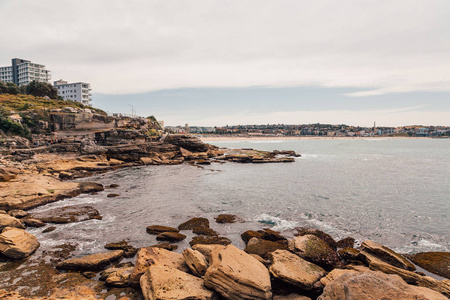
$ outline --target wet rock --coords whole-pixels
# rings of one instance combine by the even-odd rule
[[[89,255],[81,257],[69,259],[59,263],[56,266],[57,269],[68,270],[76,270],[81,271],[94,270],[98,270],[102,269],[111,263],[120,259],[123,257],[124,251],[122,250],[116,250],[114,251],[108,252]]]
[[[120,196],[119,194],[112,193],[107,195],[108,198],[112,198]]]
[[[22,222],[22,221],[14,217],[7,214],[0,214],[0,231],[7,227],[14,227],[16,228],[25,229],[25,227]]]
[[[340,248],[353,248],[354,246],[355,239],[351,237],[347,237],[343,239],[338,241],[337,243],[337,247]]]
[[[338,264],[340,261],[338,254],[324,241],[318,237],[314,235],[305,235],[303,236],[299,236],[289,241],[289,250],[293,252],[301,257],[322,267],[326,268],[330,268]]]
[[[28,214],[26,211],[20,210],[14,209],[16,210],[11,210],[7,213],[11,216],[17,218],[23,218],[29,215]]]
[[[27,218],[25,218],[21,221],[28,227],[43,227],[47,224],[37,219]]]
[[[297,232],[294,236],[314,235],[318,237],[324,241],[334,250],[336,250],[338,246],[336,241],[328,234],[320,230],[316,229],[309,228],[305,228],[301,227],[303,228],[297,228]],[[354,245],[350,246],[353,247],[353,246]]]
[[[140,285],[145,299],[150,300],[158,299],[162,300],[183,299],[211,300],[215,298],[214,293],[203,286],[203,281],[202,279],[183,272],[177,269],[164,266],[151,265],[142,277],[140,281]]]
[[[201,226],[200,227],[196,227],[192,229],[193,233],[200,235],[213,236],[218,236],[219,234],[214,230],[210,228]]]
[[[166,242],[162,242],[164,243],[155,244],[157,245],[152,245],[151,247],[161,248],[169,251],[173,251],[177,249],[178,247],[178,245],[173,245]]]
[[[160,233],[156,238],[158,241],[162,241],[177,242],[185,239],[186,237],[187,236],[180,233],[174,232],[162,232],[164,233]]]
[[[152,234],[157,234],[155,235],[165,232],[177,232],[181,231],[177,229],[172,227],[157,225],[151,225],[146,228],[147,233]]]
[[[356,249],[352,248],[343,248],[338,251],[339,256],[343,259],[348,263],[361,263],[359,259],[359,255],[360,251]]]
[[[102,184],[91,182],[83,182],[78,184],[78,187],[81,193],[86,193],[99,192],[104,190],[104,188]]]
[[[228,214],[221,214],[216,217],[215,218],[216,222],[219,223],[234,223],[238,220],[237,219],[236,215]]]
[[[373,270],[380,271],[387,274],[394,274],[398,275],[405,281],[409,284],[417,285],[421,287],[429,288],[434,290],[445,295],[445,296],[450,297],[450,285],[444,281],[440,281],[428,276],[423,276],[411,271],[396,267],[387,263],[376,257],[364,251],[361,251],[359,256],[361,260]]]
[[[250,254],[255,254],[260,256],[263,258],[268,258],[268,254],[273,251],[281,249],[281,250],[285,250],[288,248],[286,244],[282,244],[277,242],[270,241],[257,238],[252,238],[247,244],[244,251]]]
[[[126,266],[119,268],[115,267],[109,268],[104,271],[100,274],[100,280],[104,280],[106,284],[106,285],[114,287],[126,287],[130,285],[130,276],[134,268],[134,266]]]
[[[5,227],[0,235],[0,254],[13,259],[21,259],[29,256],[33,253],[38,249],[40,245],[38,241],[35,236],[25,231],[25,230],[13,227]]]
[[[247,253],[231,245],[228,245],[218,253],[217,257],[215,258],[205,274],[204,283],[206,287],[213,289],[220,293],[225,299],[272,299],[270,276],[266,267]]]
[[[320,267],[307,261],[292,253],[286,250],[277,250],[269,254],[269,258],[271,262],[269,269],[270,273],[275,277],[291,285],[299,287],[305,290],[311,290],[316,282],[318,282],[326,273],[326,271]]]
[[[195,236],[197,237],[193,237],[193,238],[189,244],[192,246],[198,244],[210,244],[227,245],[231,244],[231,240],[225,237],[215,236]]]
[[[110,188],[116,188],[120,186],[117,184],[111,184],[107,187]]]
[[[55,230],[57,228],[54,226],[49,226],[49,227],[43,230],[42,232],[45,233],[51,232]]]
[[[432,290],[426,288],[411,286],[406,283],[399,277],[395,275],[389,275],[378,272],[366,272],[364,273],[352,273],[344,274],[335,280],[326,285],[322,294],[317,300],[345,300],[356,299],[360,300],[371,299],[388,299],[417,300],[444,300],[446,297]]]
[[[365,252],[373,255],[379,258],[387,263],[400,268],[407,270],[414,271],[415,269],[414,265],[405,258],[392,250],[378,243],[369,240],[362,243],[360,249]]]
[[[105,245],[105,248],[109,250],[124,250],[124,257],[126,258],[130,258],[135,256],[138,250],[138,249],[128,244],[128,242],[124,240],[121,241],[116,243],[109,243]]]
[[[86,205],[73,205],[59,208],[52,209],[38,213],[34,213],[31,217],[42,221],[48,223],[70,223],[83,221],[93,219],[97,219],[101,220],[102,218],[100,215],[99,211],[92,206]]]
[[[199,251],[188,248],[187,248],[182,253],[188,266],[194,275],[201,277],[205,274],[208,267],[208,263],[204,255],[200,252]]]
[[[94,278],[95,276],[96,278],[96,273],[91,271],[85,271],[87,272],[82,272],[82,274],[85,278],[90,279]]]
[[[141,277],[149,266],[155,265],[162,266],[178,269],[184,272],[189,272],[189,269],[186,263],[182,254],[177,253],[160,248],[152,247],[145,247],[147,248],[142,248],[138,251],[136,260],[135,267],[130,277],[130,281],[133,286],[138,286]]]
[[[258,238],[262,238],[262,233],[256,231],[248,230],[241,234],[241,237],[243,241],[247,244],[250,239],[254,237]]]
[[[428,271],[433,273],[450,279],[450,252],[423,252],[414,254],[406,256],[416,264]]]
[[[195,217],[197,218],[193,218],[179,225],[178,228],[180,230],[191,230],[195,228],[196,227],[201,227],[201,226],[205,227],[209,227],[209,220],[205,218],[199,217]]]
[[[288,295],[277,295],[273,297],[273,300],[312,300],[309,297],[296,294],[290,294]]]
[[[277,242],[287,243],[287,238],[286,238],[280,234],[281,233],[270,229],[265,229],[263,230],[259,230],[258,232],[262,234],[261,238],[265,240]]]
[[[211,165],[211,162],[209,160],[205,159],[199,159],[194,162],[198,165]]]

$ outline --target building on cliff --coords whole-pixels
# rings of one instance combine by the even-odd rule
[[[17,58],[13,58],[11,66],[0,67],[0,81],[6,82],[10,82],[14,83],[19,86],[22,85],[26,85],[35,80],[41,82],[49,82],[50,78],[51,78],[50,71],[46,69],[45,65],[37,64],[27,60]]]
[[[82,82],[70,83],[61,79],[54,82],[54,86],[58,91],[58,95],[62,97],[65,100],[70,100],[79,102],[90,107],[92,99],[90,98],[91,94],[91,88],[89,83]]]

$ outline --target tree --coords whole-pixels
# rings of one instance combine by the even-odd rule
[[[34,80],[28,84],[26,88],[26,93],[35,96],[39,97],[43,97],[47,96],[51,98],[52,99],[57,99],[58,96],[57,89],[52,86],[51,84],[43,82],[39,82],[35,80]]]
[[[6,83],[2,81],[0,81],[0,94],[8,93],[7,92],[7,88],[8,90]]]
[[[11,82],[7,82],[9,83],[6,83],[7,89],[7,93],[15,95],[20,93],[20,91],[19,87],[15,84]]]

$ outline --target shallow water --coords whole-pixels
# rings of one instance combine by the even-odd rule
[[[191,217],[202,216],[209,218],[212,228],[232,239],[235,246],[244,247],[239,234],[246,230],[271,226],[287,235],[292,235],[292,229],[298,226],[314,227],[325,231],[337,239],[352,236],[360,241],[371,239],[403,252],[438,251],[449,251],[450,247],[450,139],[356,139],[348,140],[219,141],[212,143],[221,147],[240,148],[253,148],[263,150],[294,150],[303,155],[295,163],[275,164],[249,164],[217,163],[201,168],[188,165],[140,167],[120,170],[83,180],[100,182],[106,186],[113,183],[120,184],[119,188],[102,192],[97,195],[83,195],[34,209],[39,211],[71,204],[90,203],[102,213],[103,219],[57,226],[57,230],[42,235],[42,229],[32,229],[44,247],[69,242],[80,244],[76,254],[87,254],[100,251],[107,242],[114,242],[126,238],[135,246],[148,246],[156,243],[155,237],[146,233],[146,226],[155,224],[176,226]],[[246,223],[218,224],[212,219],[220,213],[238,214]],[[181,248],[186,245],[193,233],[183,232],[189,236],[187,240],[180,243]],[[119,193],[120,197],[106,198],[108,193]]]

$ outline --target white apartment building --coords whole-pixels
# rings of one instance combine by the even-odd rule
[[[58,95],[62,97],[65,100],[70,100],[79,102],[85,105],[91,106],[92,99],[89,97],[92,95],[90,85],[89,83],[79,82],[73,83],[69,83],[61,79],[54,82],[54,86],[58,91]]]
[[[49,82],[50,78],[51,78],[50,71],[45,69],[45,65],[37,64],[27,60],[17,58],[13,58],[11,66],[0,67],[0,81],[8,82],[12,82],[19,86],[28,84],[34,80],[41,82]]]

